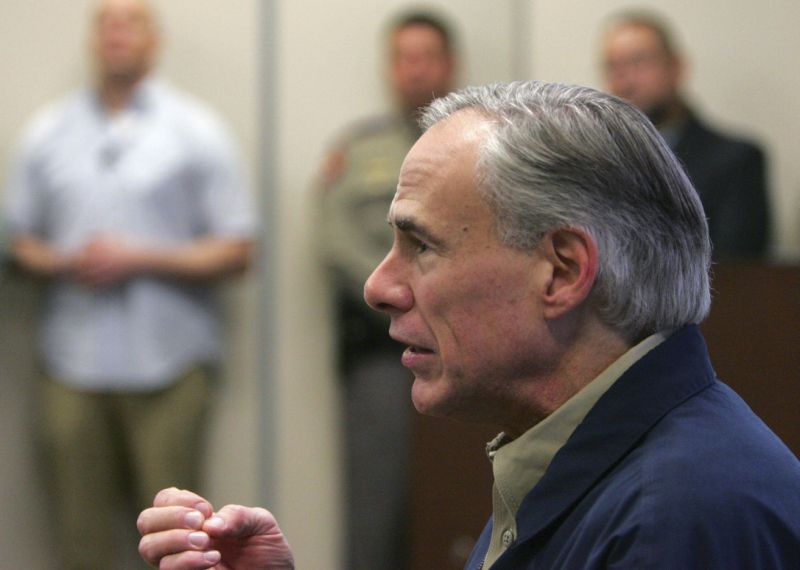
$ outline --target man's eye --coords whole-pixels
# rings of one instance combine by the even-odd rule
[[[427,251],[428,251],[429,247],[426,243],[419,241],[416,245],[416,249],[417,253],[423,253]]]

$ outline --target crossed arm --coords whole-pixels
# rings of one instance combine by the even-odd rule
[[[102,235],[91,240],[75,253],[67,254],[60,252],[41,239],[31,236],[22,236],[15,239],[12,245],[13,254],[20,266],[35,275],[43,277],[71,277],[87,286],[96,287],[110,286],[136,275],[148,274],[187,280],[211,279],[241,272],[247,267],[251,255],[252,243],[247,239],[210,237],[171,247],[150,247],[113,235]]]

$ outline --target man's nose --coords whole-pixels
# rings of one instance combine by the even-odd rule
[[[399,259],[390,252],[369,277],[365,283],[364,290],[364,297],[368,305],[375,310],[385,312],[389,314],[408,311],[413,305],[413,297],[411,289],[404,278]]]

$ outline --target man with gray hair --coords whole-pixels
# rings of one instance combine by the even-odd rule
[[[394,230],[394,246],[365,284],[366,302],[391,317],[390,336],[407,347],[401,360],[413,373],[412,401],[421,413],[502,426],[503,432],[487,447],[495,475],[492,517],[467,562],[468,570],[644,568],[764,569],[800,567],[800,462],[713,371],[698,325],[710,306],[708,275],[710,249],[707,226],[698,197],[670,150],[644,115],[619,99],[587,88],[530,82],[471,87],[434,102],[422,118],[426,131],[406,157],[388,219]],[[247,554],[262,568],[293,568],[291,551],[274,518],[266,510],[230,505],[218,511],[196,494],[172,488],[162,491],[139,519],[140,553],[149,563],[177,569],[209,568],[223,560],[227,568],[251,568],[239,561]]]

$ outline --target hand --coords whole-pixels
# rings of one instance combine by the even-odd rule
[[[91,240],[78,252],[74,266],[74,275],[77,280],[85,285],[98,288],[106,287],[116,284],[141,271],[143,266],[144,253],[142,249],[128,241],[115,236],[103,235]]]
[[[291,550],[273,515],[265,509],[230,505],[224,507],[215,513],[210,503],[195,493],[174,488],[161,490],[156,496],[153,507],[145,510],[140,515],[136,524],[142,537],[139,546],[140,555],[147,563],[162,570],[294,570],[294,563]]]

